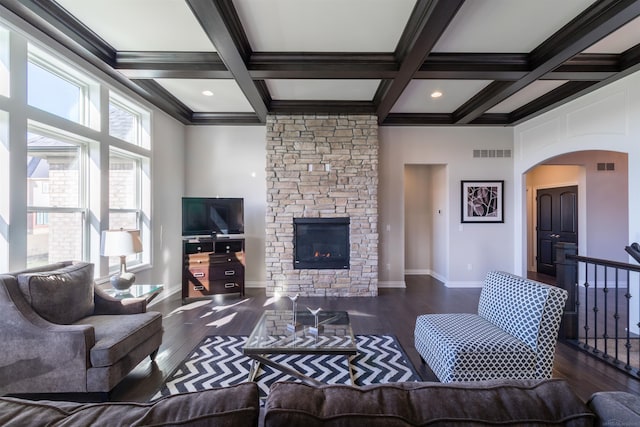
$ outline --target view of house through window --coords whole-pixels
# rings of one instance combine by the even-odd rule
[[[109,229],[142,230],[141,221],[142,215],[140,207],[140,190],[141,160],[129,155],[121,153],[115,150],[111,150],[109,158]],[[132,265],[141,260],[141,254],[134,254],[127,257],[127,265]],[[119,258],[115,257],[111,257],[109,264],[110,268],[119,266]]]
[[[83,144],[66,141],[56,137],[32,132],[28,132],[27,184],[27,267],[65,260],[83,260],[85,227],[85,211],[83,190],[86,186],[86,179],[82,162]]]
[[[139,230],[143,243],[143,253],[132,255],[127,260],[128,267],[150,262],[150,233],[151,221],[149,196],[151,161],[151,111],[118,90],[118,83],[74,63],[74,59],[18,32],[2,26],[4,22],[0,16],[0,97],[7,112],[0,111],[0,137],[12,135],[0,147],[0,178],[0,225],[8,231],[0,236],[0,266],[11,264],[33,267],[61,261],[89,261],[97,264],[95,274],[104,275],[107,267],[100,253],[102,231],[109,229]],[[10,186],[9,181],[18,177],[9,166],[14,149],[26,156],[26,170],[18,166],[25,174],[27,195],[23,185]],[[22,226],[22,220],[12,222],[7,219],[11,211],[19,213],[18,217],[26,219],[26,231]],[[111,258],[108,265],[110,270],[118,269],[119,258]],[[14,240],[20,243],[10,257],[7,250]],[[12,97],[12,90],[27,97]],[[15,114],[20,120],[11,121]]]

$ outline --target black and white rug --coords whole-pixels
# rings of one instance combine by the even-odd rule
[[[247,336],[209,336],[204,339],[168,378],[165,384],[152,400],[167,395],[185,392],[198,391],[217,387],[233,385],[247,381],[251,365],[251,359],[243,355],[242,348],[247,339]],[[406,381],[422,381],[394,335],[356,335],[358,354],[352,361],[355,385],[359,386],[373,384]],[[277,355],[270,359],[289,366],[326,384],[350,384],[350,379],[346,355]],[[259,385],[261,396],[266,396],[271,384],[277,381],[297,381],[297,379],[265,365],[261,365],[255,380]]]

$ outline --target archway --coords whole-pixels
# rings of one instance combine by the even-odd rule
[[[534,237],[536,226],[536,206],[535,195],[536,189],[546,187],[561,187],[567,185],[578,185],[578,231],[579,237],[578,246],[580,255],[625,262],[629,259],[623,248],[628,244],[629,228],[628,169],[628,154],[619,152],[598,150],[589,150],[563,154],[539,163],[525,173],[526,193],[525,225],[526,229],[525,249],[527,270],[535,272],[535,258],[537,250]]]

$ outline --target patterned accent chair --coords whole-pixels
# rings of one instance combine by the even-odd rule
[[[417,317],[415,329],[415,348],[441,382],[488,380],[499,379],[540,379],[551,378],[556,343],[561,319],[568,293],[562,289],[503,272],[494,271],[487,274],[480,297],[477,314],[425,314]]]

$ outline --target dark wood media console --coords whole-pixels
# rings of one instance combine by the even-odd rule
[[[243,297],[245,293],[244,286],[245,279],[244,238],[196,238],[183,240],[183,261],[182,294],[183,302],[190,298],[200,298],[223,294],[238,293]]]

